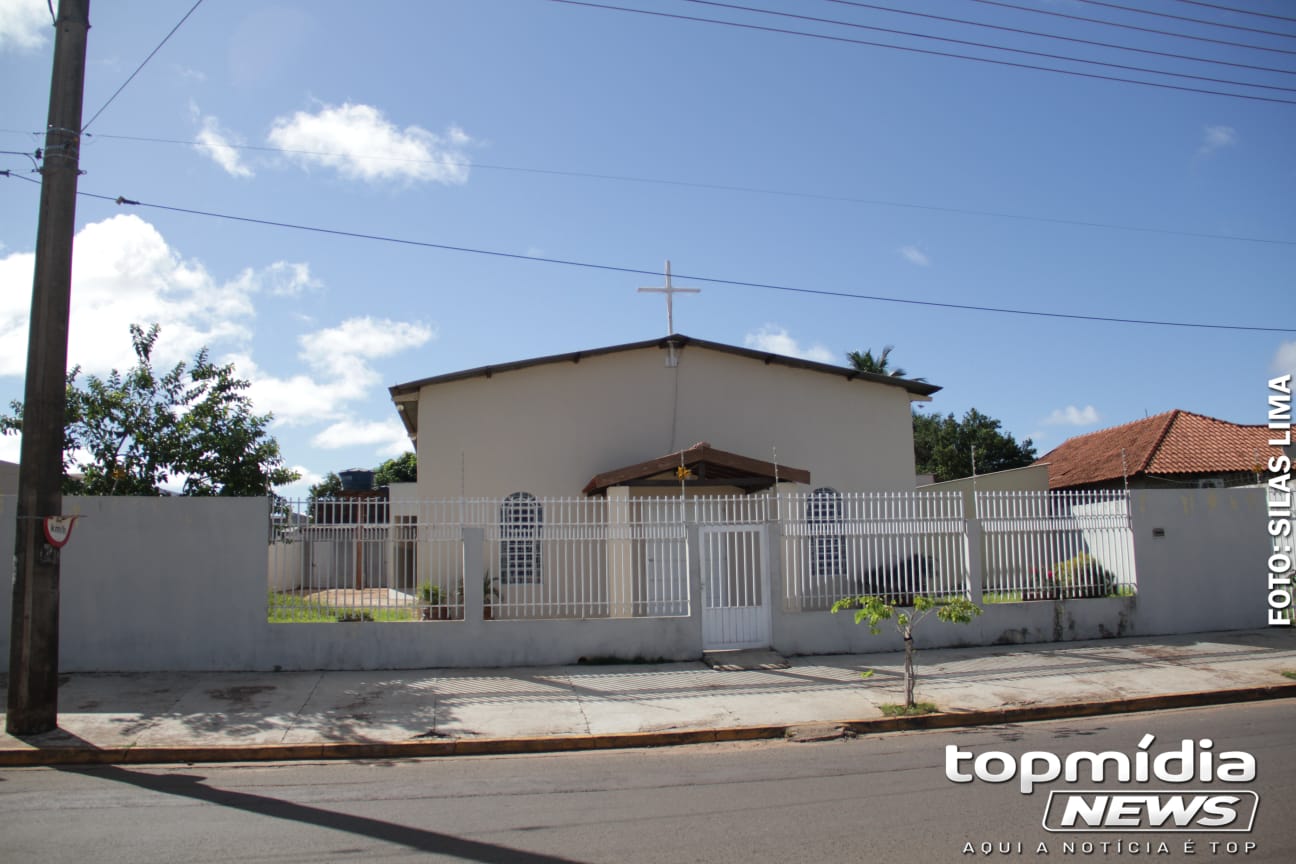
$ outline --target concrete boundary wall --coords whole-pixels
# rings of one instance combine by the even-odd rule
[[[689,617],[563,620],[482,620],[481,598],[468,591],[465,620],[403,623],[269,624],[266,620],[268,503],[262,499],[67,498],[64,512],[83,515],[62,555],[60,666],[65,671],[245,670],[362,669],[568,664],[583,659],[695,660],[702,652],[700,583],[691,579]],[[1138,586],[1138,596],[990,605],[968,626],[927,620],[916,634],[920,647],[1024,643],[1255,628],[1265,626],[1267,537],[1264,492],[1258,489],[1134,491],[1131,504]],[[900,649],[901,641],[889,623],[877,637],[847,614],[785,612],[774,601],[771,611],[772,648],[790,654],[861,652]],[[12,551],[14,540],[14,498],[0,496],[0,547]],[[8,657],[11,591],[0,592],[0,654]],[[783,596],[779,555],[770,555],[772,598]],[[688,527],[689,573],[698,573],[696,526]],[[971,556],[973,599],[980,596],[979,560]],[[466,542],[469,559],[481,556],[481,542]],[[979,548],[977,524],[969,525],[970,548]],[[467,560],[465,572],[478,572],[481,561]]]

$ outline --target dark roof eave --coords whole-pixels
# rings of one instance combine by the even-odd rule
[[[768,365],[775,364],[843,377],[847,380],[859,380],[899,387],[918,397],[929,397],[943,388],[937,385],[860,371],[830,364],[761,351],[676,334],[655,339],[490,365],[416,380],[391,386],[389,392],[394,401],[399,396],[417,393],[422,387],[479,377],[490,377],[496,374],[535,366],[566,362],[575,363],[590,357],[653,347],[665,349],[673,342],[678,348],[693,345],[761,361]]]

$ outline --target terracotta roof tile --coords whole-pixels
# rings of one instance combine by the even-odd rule
[[[1050,488],[1068,488],[1105,482],[1123,478],[1122,447],[1125,452],[1125,467],[1130,475],[1213,474],[1253,470],[1281,450],[1268,444],[1269,430],[1265,425],[1241,425],[1177,409],[1134,422],[1072,438],[1038,459],[1035,464],[1049,463]]]

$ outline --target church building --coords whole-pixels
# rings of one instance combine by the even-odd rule
[[[687,495],[741,495],[789,482],[804,490],[827,486],[843,492],[913,490],[915,479],[910,403],[928,400],[940,387],[676,334],[667,337],[480,367],[391,386],[390,394],[419,455],[418,499],[505,498],[519,492],[538,497],[601,496],[611,487],[629,487],[630,496],[680,495],[680,474],[685,473]]]

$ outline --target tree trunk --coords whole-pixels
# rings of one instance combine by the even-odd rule
[[[904,673],[905,681],[905,703],[907,708],[913,708],[915,704],[914,690],[915,678],[913,659],[914,652],[912,632],[911,628],[906,628],[904,633],[905,659]]]

